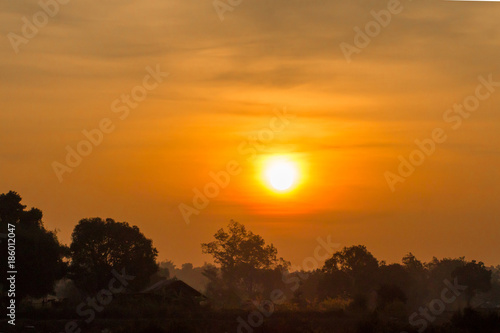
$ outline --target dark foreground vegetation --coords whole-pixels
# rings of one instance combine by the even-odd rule
[[[0,219],[3,235],[8,232],[7,225],[14,226],[16,239],[16,268],[18,272],[14,290],[7,283],[7,269],[3,266],[0,274],[1,308],[5,310],[13,298],[16,303],[15,315],[0,317],[0,332],[88,333],[203,332],[271,333],[278,332],[349,332],[356,333],[383,332],[500,333],[500,267],[487,267],[481,262],[459,258],[434,259],[429,262],[422,262],[409,252],[400,262],[390,264],[378,260],[362,245],[338,248],[329,235],[318,240],[318,245],[300,266],[294,266],[279,256],[277,249],[239,223],[231,221],[227,228],[218,230],[211,241],[201,245],[201,251],[212,256],[214,263],[196,267],[188,263],[179,268],[169,261],[158,263],[156,250],[151,239],[146,238],[137,227],[110,219],[92,218],[83,219],[76,224],[69,247],[60,243],[55,232],[45,229],[42,220],[42,212],[36,208],[26,209],[17,193],[0,194]],[[2,242],[2,253],[8,251]]]
[[[246,328],[239,323],[238,318],[248,318],[249,312],[238,310],[226,310],[222,311],[206,310],[183,312],[173,310],[160,313],[146,315],[141,311],[137,311],[133,308],[125,309],[118,309],[104,312],[90,324],[70,313],[47,311],[31,311],[23,314],[24,319],[19,321],[15,328],[9,328],[4,320],[0,327],[1,332],[38,332],[42,333],[57,332],[66,332],[64,328],[68,322],[75,322],[75,329],[67,332],[111,333],[207,333],[234,332],[279,333],[283,332],[298,333],[328,333],[368,333],[372,332],[389,333],[415,333],[420,331],[408,323],[406,319],[391,317],[386,314],[377,312],[369,313],[359,313],[347,311],[322,312],[314,311],[277,311],[267,318],[257,327]],[[468,309],[452,314],[447,314],[420,332],[437,333],[493,333],[500,332],[500,318],[497,313]],[[112,313],[117,310],[121,313]]]

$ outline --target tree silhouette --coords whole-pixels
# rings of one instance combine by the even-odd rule
[[[64,275],[67,267],[64,257],[68,254],[68,249],[59,243],[55,232],[46,230],[42,221],[43,216],[42,211],[36,208],[26,210],[26,206],[21,204],[22,198],[18,193],[11,191],[5,194],[0,194],[0,214],[1,232],[7,235],[7,227],[9,223],[15,226],[15,252],[16,256],[15,269],[18,273],[16,279],[16,296],[19,300],[26,296],[41,297],[53,291],[54,283]],[[0,274],[2,285],[6,280],[6,267],[2,267]],[[2,238],[2,253],[7,253],[7,240]]]
[[[228,282],[238,287],[238,285],[243,285],[248,297],[256,291],[256,282],[259,270],[270,270],[287,266],[282,258],[277,259],[277,250],[272,244],[266,245],[262,237],[247,230],[244,225],[234,221],[231,221],[228,226],[228,232],[221,228],[214,236],[216,240],[211,242],[202,244],[202,252],[213,256],[215,262],[221,265],[222,277]]]
[[[491,282],[492,272],[486,269],[486,268],[482,262],[477,263],[474,259],[472,262],[468,262],[463,266],[457,268],[452,272],[452,276],[457,278],[458,282],[463,285],[467,286],[465,293],[467,301],[467,305],[470,306],[471,301],[474,296],[479,292],[485,292],[491,289]]]
[[[376,284],[379,264],[377,259],[367,250],[365,246],[359,245],[358,246],[344,247],[343,250],[334,253],[330,259],[326,260],[322,270],[326,273],[332,274],[340,271],[346,274],[351,279],[353,287],[352,293],[365,293],[371,289],[373,289]]]
[[[72,243],[70,247],[72,260],[70,268],[72,278],[77,286],[87,293],[93,293],[107,286],[112,274],[113,269],[120,271],[125,268],[126,273],[135,277],[128,287],[133,290],[138,290],[148,284],[150,276],[159,270],[155,260],[158,252],[153,246],[151,240],[146,238],[135,225],[131,227],[127,222],[116,222],[111,219],[90,218],[82,220],[76,225],[72,234]]]
[[[425,268],[423,263],[419,260],[410,252],[402,258],[402,260],[403,264],[408,271],[408,272],[413,273],[420,273],[425,271]]]
[[[406,292],[408,297],[410,301],[410,306],[418,306],[421,304],[425,303],[430,291],[428,284],[429,272],[426,265],[419,260],[410,252],[402,258],[403,266],[409,275],[405,288],[401,288]]]

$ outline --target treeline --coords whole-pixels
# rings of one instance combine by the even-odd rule
[[[242,224],[232,221],[225,230],[221,229],[214,235],[215,241],[201,245],[203,252],[212,255],[219,267],[206,267],[203,272],[208,281],[206,293],[216,306],[224,308],[251,306],[247,300],[270,300],[273,293],[283,293],[282,302],[274,306],[295,310],[331,310],[354,309],[370,311],[383,310],[405,313],[411,310],[417,311],[431,303],[441,312],[467,307],[495,308],[500,306],[500,268],[487,267],[481,262],[467,261],[464,257],[437,259],[424,263],[410,253],[403,257],[401,263],[388,264],[375,258],[366,247],[361,245],[346,247],[332,254],[321,267],[312,271],[291,271],[290,263],[277,256],[277,250],[272,244],[266,245],[263,239],[249,231]]]
[[[158,253],[151,239],[146,238],[137,227],[124,222],[98,218],[83,219],[74,227],[70,246],[61,245],[55,232],[47,230],[42,223],[43,213],[37,208],[27,209],[19,195],[13,191],[0,195],[1,232],[5,234],[8,223],[16,226],[16,258],[18,274],[16,289],[16,299],[44,297],[49,294],[70,295],[78,302],[90,295],[97,295],[119,276],[126,276],[125,288],[121,292],[137,292],[159,280],[173,278],[181,279],[203,293],[207,298],[195,311],[253,311],[263,316],[277,312],[322,313],[335,313],[339,315],[359,315],[367,319],[376,313],[376,318],[395,318],[420,330],[432,324],[439,317],[449,312],[469,308],[498,311],[500,307],[500,267],[487,267],[481,262],[459,258],[434,259],[424,263],[410,253],[403,257],[400,263],[388,264],[375,258],[364,245],[350,246],[331,252],[321,266],[313,270],[294,270],[289,262],[278,256],[278,251],[273,244],[267,244],[262,237],[253,233],[240,223],[233,221],[215,233],[212,241],[201,244],[201,252],[212,256],[215,264],[206,264],[200,268],[188,263],[178,268],[170,261],[157,262]],[[125,308],[115,303],[100,315],[110,313],[114,316],[155,313],[161,317],[163,309],[146,303],[140,312],[134,307]],[[2,296],[6,291],[6,269],[1,269]],[[167,311],[174,311],[170,303]],[[69,314],[75,310],[68,307]]]
[[[131,226],[125,222],[117,222],[111,219],[104,220],[99,218],[83,219],[73,229],[71,246],[61,245],[55,232],[44,228],[42,211],[36,208],[26,209],[19,194],[12,191],[0,195],[0,213],[1,233],[6,234],[8,225],[15,226],[15,252],[17,272],[15,294],[16,300],[22,300],[27,297],[40,298],[53,293],[56,285],[61,289],[70,289],[78,297],[95,294],[108,284],[117,273],[132,275],[134,279],[127,283],[127,290],[137,291],[149,285],[151,276],[159,270],[156,261],[157,251],[152,244],[152,240],[146,238],[136,226]],[[0,284],[3,296],[8,288],[5,283],[7,271],[6,267],[2,267],[0,274]],[[7,243],[2,241],[2,253],[7,253]],[[69,288],[65,282],[61,287],[61,280],[68,282],[74,288]],[[6,261],[1,260],[4,266]]]

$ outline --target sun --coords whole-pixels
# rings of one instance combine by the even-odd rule
[[[297,164],[292,161],[286,158],[277,157],[269,160],[266,164],[264,170],[264,175],[266,180],[271,187],[275,190],[281,192],[285,192],[290,190],[297,184],[299,176]]]

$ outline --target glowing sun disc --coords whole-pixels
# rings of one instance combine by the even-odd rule
[[[281,191],[285,191],[290,189],[296,182],[298,177],[298,173],[296,165],[292,162],[282,159],[270,161],[265,170],[265,176],[270,185],[276,190]]]

